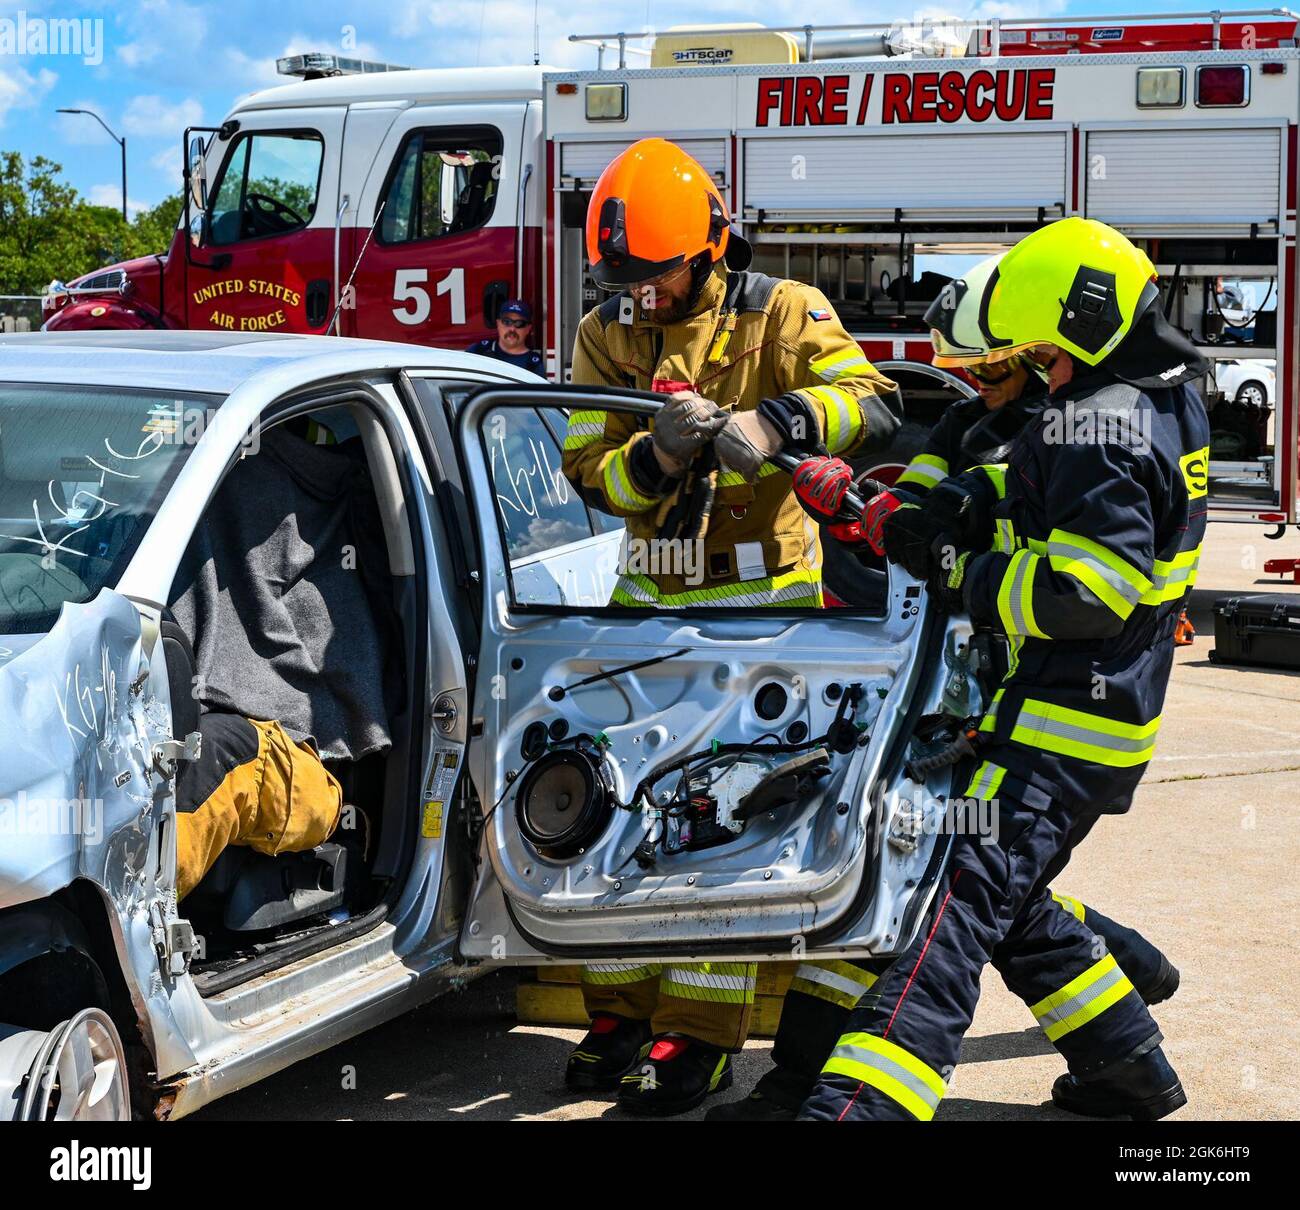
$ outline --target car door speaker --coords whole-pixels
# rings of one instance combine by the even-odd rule
[[[613,809],[614,795],[608,772],[601,757],[583,745],[548,753],[533,764],[522,780],[516,799],[516,816],[521,832],[544,856],[561,858],[570,857],[584,850],[604,832]]]

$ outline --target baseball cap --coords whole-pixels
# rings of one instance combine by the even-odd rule
[[[499,318],[509,315],[514,315],[527,322],[531,322],[533,317],[531,309],[526,302],[516,299],[511,299],[504,303],[498,314]]]

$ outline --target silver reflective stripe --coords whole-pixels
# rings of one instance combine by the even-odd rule
[[[863,356],[851,356],[818,371],[820,377],[829,382],[834,382],[841,378],[846,377],[856,376],[859,368],[868,365],[867,359]]]
[[[1065,557],[1085,564],[1130,605],[1135,605],[1141,594],[1141,590],[1122,576],[1118,572],[1101,561],[1090,551],[1059,539],[1053,539],[1048,542],[1048,557]]]
[[[1118,965],[1114,965],[1098,978],[1066,1002],[1037,1014],[1036,1018],[1042,1028],[1046,1029],[1063,1022],[1126,978],[1124,972]]]
[[[938,1108],[943,1095],[934,1091],[929,1085],[896,1061],[875,1051],[842,1042],[835,1047],[831,1060],[842,1060],[878,1070],[905,1087],[934,1112]]]
[[[1012,520],[1005,518],[995,518],[996,533],[993,549],[996,552],[1011,554],[1016,550],[1016,542]]]
[[[1028,591],[1032,594],[1032,579],[1037,561],[1037,557],[1026,551],[1012,556],[1015,561],[1015,572],[1008,596],[1008,607],[1016,635],[1027,635],[1032,633],[1029,621],[1022,606],[1028,580]]]
[[[1120,752],[1133,753],[1143,753],[1149,751],[1155,743],[1155,733],[1145,736],[1126,737],[1049,717],[1035,709],[1032,701],[1026,700],[1016,718],[1017,726],[1031,727],[1036,734],[1047,735]]]
[[[994,798],[1001,784],[1002,779],[1006,772],[1005,768],[986,760],[977,772],[976,778],[972,782],[968,790],[966,797],[988,800]]]
[[[859,997],[869,990],[872,984],[852,980],[843,975],[812,964],[801,964],[796,970],[793,977],[820,984],[836,989],[850,996]]]
[[[922,481],[932,485],[939,483],[948,475],[946,469],[917,458],[911,461],[900,476],[900,482],[905,480]]]
[[[745,991],[753,989],[757,983],[754,977],[720,974],[689,968],[667,967],[664,971],[664,978],[668,981],[683,986],[735,991]]]
[[[853,427],[848,403],[841,388],[828,388],[821,396],[824,405],[829,408],[833,405],[835,416],[835,424],[831,423],[828,415],[826,429],[826,445],[830,453],[834,454],[847,447],[856,431]],[[827,402],[827,394],[832,398]]]

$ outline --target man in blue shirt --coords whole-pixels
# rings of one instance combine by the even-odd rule
[[[541,353],[529,347],[529,339],[532,329],[532,314],[530,306],[521,300],[508,300],[500,310],[496,321],[497,339],[485,338],[472,345],[469,352],[502,360],[541,376],[545,377],[545,366]]]

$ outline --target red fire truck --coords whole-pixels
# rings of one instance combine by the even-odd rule
[[[1225,395],[1212,372],[1204,383],[1212,414],[1211,503],[1216,520],[1297,521],[1296,195],[1300,81],[1297,17],[1284,9],[1224,14],[993,21],[970,25],[700,28],[649,35],[576,35],[619,63],[587,72],[535,67],[407,71],[312,54],[280,62],[298,81],[245,98],[218,128],[186,131],[186,211],[170,250],[50,287],[45,328],[156,326],[228,331],[333,333],[463,347],[484,335],[504,298],[522,294],[534,303],[552,376],[564,379],[577,321],[598,300],[585,263],[582,234],[587,197],[603,166],[634,139],[658,134],[681,142],[722,185],[761,270],[812,281],[825,291],[873,361],[888,367],[903,384],[910,419],[889,462],[903,462],[943,406],[968,386],[932,365],[921,314],[950,277],[1040,225],[1077,213],[1105,220],[1145,246],[1160,271],[1167,313],[1243,386]],[[647,66],[627,66],[643,42],[651,46]]]

